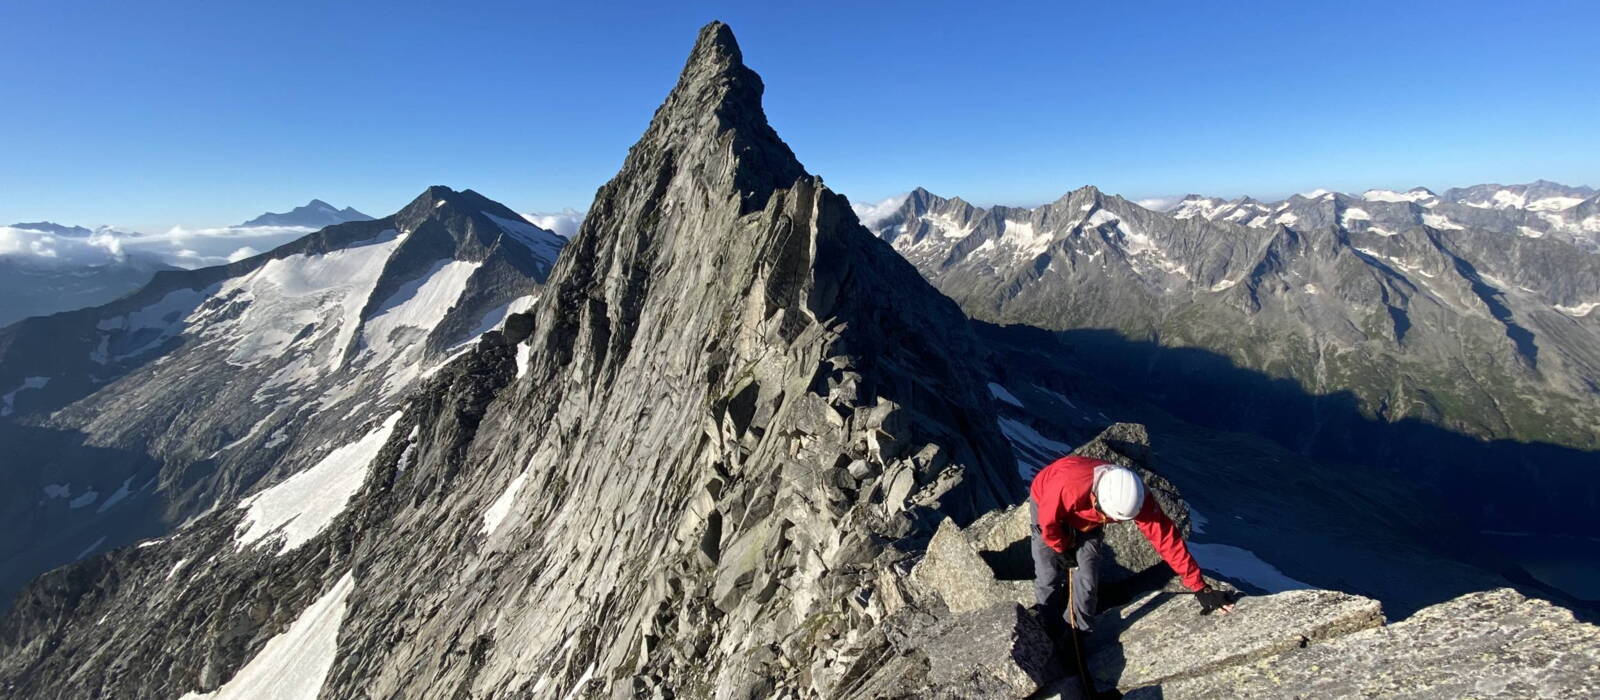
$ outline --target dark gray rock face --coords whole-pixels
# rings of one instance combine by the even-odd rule
[[[0,499],[0,597],[6,605],[23,582],[57,565],[169,531],[174,525],[307,468],[365,432],[375,417],[390,415],[420,380],[537,294],[562,240],[527,224],[508,209],[474,193],[435,187],[390,218],[330,227],[260,256],[221,267],[160,273],[140,291],[109,304],[19,323],[0,332],[0,394],[9,393],[0,422],[0,451],[29,457],[0,462],[8,488]]]
[[[273,226],[278,227],[299,227],[315,229],[353,221],[370,221],[374,218],[349,207],[339,209],[319,199],[313,199],[307,204],[282,213],[265,213],[241,224],[241,227]]]
[[[1321,458],[1369,462],[1415,475],[1485,526],[1600,506],[1590,467],[1600,442],[1592,417],[1600,407],[1600,317],[1589,313],[1600,298],[1600,259],[1567,241],[1475,224],[1467,215],[1540,218],[1551,211],[1476,206],[1483,202],[1389,201],[1406,193],[1298,196],[1279,203],[1190,199],[1170,213],[1156,212],[1087,187],[1037,209],[982,208],[917,189],[878,232],[976,319],[1059,330],[1076,351],[1076,361],[1133,391],[1155,396],[1179,416],[1214,427],[1255,432]],[[1532,475],[1539,483],[1532,500],[1509,499],[1472,485],[1509,472]],[[1560,198],[1547,192],[1500,189],[1502,200],[1536,196],[1547,207]],[[1581,526],[1570,519],[1550,526],[1559,531]]]

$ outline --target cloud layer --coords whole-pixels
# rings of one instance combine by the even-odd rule
[[[125,253],[119,236],[111,232],[97,232],[88,236],[68,236],[42,231],[12,227],[0,227],[0,256],[26,259],[37,265],[68,267],[115,264],[125,259]]]
[[[532,224],[551,231],[564,238],[570,238],[575,235],[586,213],[577,211],[571,208],[567,208],[557,213],[534,213],[522,214],[522,216]]]
[[[99,266],[122,263],[130,257],[152,260],[178,267],[193,268],[229,263],[271,249],[310,233],[313,229],[301,227],[230,227],[199,229],[174,228],[159,234],[130,233],[103,228],[88,236],[62,235],[55,232],[14,227],[0,227],[0,255],[22,260],[38,266],[57,267]]]
[[[1183,197],[1155,197],[1136,200],[1135,204],[1151,210],[1164,212],[1169,210],[1179,203]]]
[[[879,223],[899,209],[910,193],[902,193],[885,199],[875,203],[852,203],[852,207],[862,224],[870,229],[875,229]]]

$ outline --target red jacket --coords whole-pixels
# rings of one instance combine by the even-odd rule
[[[1065,528],[1069,527],[1082,532],[1089,532],[1104,525],[1104,516],[1095,509],[1091,497],[1095,468],[1109,463],[1088,457],[1068,456],[1049,464],[1035,476],[1030,487],[1031,496],[1037,508],[1039,523],[1045,543],[1056,551],[1064,553],[1070,545],[1073,536]],[[1132,520],[1188,588],[1199,592],[1205,585],[1199,567],[1188,550],[1176,526],[1162,510],[1155,497],[1147,495],[1142,507]]]

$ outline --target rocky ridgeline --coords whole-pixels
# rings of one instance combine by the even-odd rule
[[[1027,610],[1025,491],[985,383],[984,346],[958,308],[856,221],[847,202],[804,170],[761,113],[761,85],[724,24],[704,27],[681,78],[557,262],[539,302],[432,377],[405,405],[356,493],[326,528],[290,549],[241,542],[242,511],[220,506],[172,535],[52,571],[25,590],[0,629],[0,690],[10,697],[236,697],[273,689],[296,697],[769,698],[1019,697],[1070,691],[1061,662]],[[1097,679],[1128,690],[1193,683],[1332,647],[1381,622],[1375,603],[1337,593],[1307,592],[1251,599],[1230,619],[1199,617],[1190,599],[1161,589],[1155,555],[1127,525],[1109,532],[1117,588],[1102,626],[1115,640],[1090,660]],[[1593,666],[1594,627],[1553,623],[1522,645],[1547,656],[1506,655],[1480,679],[1530,674],[1550,655]],[[1177,490],[1154,474],[1148,440],[1139,426],[1116,425],[1079,451],[1141,466],[1163,506],[1182,525],[1190,519]],[[1579,692],[1588,681],[1579,675],[1551,687]]]

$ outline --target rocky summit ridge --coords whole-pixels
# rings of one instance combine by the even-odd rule
[[[293,528],[258,532],[263,500],[214,509],[167,536],[51,571],[26,589],[0,627],[0,690],[17,697],[245,697],[272,688],[295,697],[751,698],[1028,697],[1070,691],[1058,659],[1019,600],[1015,564],[1023,493],[1017,455],[997,417],[982,338],[953,302],[938,293],[887,244],[862,227],[845,199],[808,174],[764,119],[760,84],[725,24],[702,29],[676,86],[559,257],[537,302],[423,382],[423,386],[389,417],[374,416],[355,470],[361,485],[321,529],[285,548]],[[1199,683],[1220,673],[1314,651],[1327,639],[1381,622],[1373,603],[1330,591],[1248,601],[1231,629],[1272,629],[1253,638],[1254,652],[1192,663],[1179,672],[1130,672],[1132,658],[1097,660],[1094,674],[1107,686]],[[1111,532],[1124,598],[1162,613],[1106,612],[1132,644],[1142,621],[1200,631],[1213,621],[1193,614],[1192,601],[1143,582],[1154,554],[1128,532]],[[1177,491],[1157,478],[1148,437],[1140,427],[1116,425],[1079,451],[1135,463],[1146,471],[1164,507],[1183,523],[1191,516]],[[1595,628],[1557,619],[1520,638],[1581,672],[1592,666]],[[1527,656],[1503,653],[1483,673],[1534,668]],[[1561,676],[1549,689],[1583,690],[1583,676]],[[1208,638],[1206,649],[1225,648],[1230,639]]]

